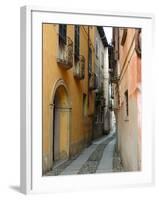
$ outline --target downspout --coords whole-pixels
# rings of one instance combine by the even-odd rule
[[[89,32],[89,25],[88,28],[88,108],[89,106],[89,39],[90,41]]]
[[[89,98],[89,78],[90,80],[89,71],[89,49],[90,35],[90,30],[88,25],[88,110],[89,108],[90,103]],[[92,122],[92,129],[90,139],[92,141],[89,141],[90,145],[93,140],[93,120]]]

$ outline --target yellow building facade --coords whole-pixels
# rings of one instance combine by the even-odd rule
[[[43,54],[43,82],[42,86],[43,116],[42,122],[43,138],[43,145],[42,143],[43,153],[42,163],[43,169],[43,174],[50,170],[57,163],[61,161],[66,160],[80,153],[83,148],[89,144],[92,138],[92,126],[94,110],[94,94],[93,92],[95,79],[94,68],[94,59],[95,27],[86,26],[50,24],[43,24],[42,30],[43,40],[42,54]]]

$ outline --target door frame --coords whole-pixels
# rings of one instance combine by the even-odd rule
[[[54,138],[53,132],[54,126],[53,128],[54,117],[53,113],[55,108],[54,101],[56,93],[59,87],[64,87],[67,97],[68,102],[67,109],[69,110],[68,119],[68,141],[67,139],[68,143],[67,148],[68,152],[68,156],[69,158],[70,151],[70,147],[71,141],[70,143],[71,133],[71,120],[72,106],[69,90],[64,80],[63,79],[60,79],[56,80],[53,86],[52,92],[51,95],[49,108],[50,112],[50,121],[49,119],[50,127],[49,135],[50,141],[50,165],[52,166],[54,165],[53,156],[53,136]]]

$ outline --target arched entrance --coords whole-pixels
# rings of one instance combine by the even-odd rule
[[[51,115],[52,115],[51,120],[51,129],[52,139],[51,144],[52,142],[51,149],[52,161],[53,165],[60,161],[68,159],[69,155],[70,132],[70,121],[71,113],[70,100],[68,90],[66,85],[62,79],[58,80],[55,86],[53,91],[52,102],[53,107]]]

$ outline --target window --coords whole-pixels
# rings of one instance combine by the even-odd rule
[[[59,27],[59,42],[60,46],[66,45],[66,36],[67,32],[66,34],[67,30],[67,26],[64,24],[60,24]]]
[[[141,57],[141,29],[136,29],[135,32],[135,49],[138,56]]]
[[[92,50],[89,46],[89,50],[88,54],[89,53],[88,63],[88,67],[90,74],[92,71]]]
[[[125,29],[127,28],[123,29],[123,32],[121,40],[121,45],[123,46],[125,43],[127,35],[127,29]]]
[[[87,116],[87,109],[88,111],[87,104],[87,95],[85,94],[83,94],[83,115],[86,116]]]
[[[104,87],[104,84],[102,80],[101,84],[101,88],[103,91]]]
[[[102,55],[101,60],[101,67],[104,68],[104,53],[102,51],[101,57]]]
[[[75,26],[75,62],[78,62],[79,61],[80,49],[80,26],[76,25]]]
[[[129,109],[128,106],[129,108],[128,101],[128,90],[126,90],[125,93],[125,116],[128,117],[129,113]]]
[[[113,37],[114,51],[114,58],[116,62],[118,60],[120,55],[119,54],[119,28],[113,28],[113,35],[114,39]]]
[[[101,113],[101,121],[99,122],[104,123],[104,113],[102,108]]]
[[[98,53],[99,49],[98,39],[96,37],[96,58],[98,58],[98,57],[99,51]]]

